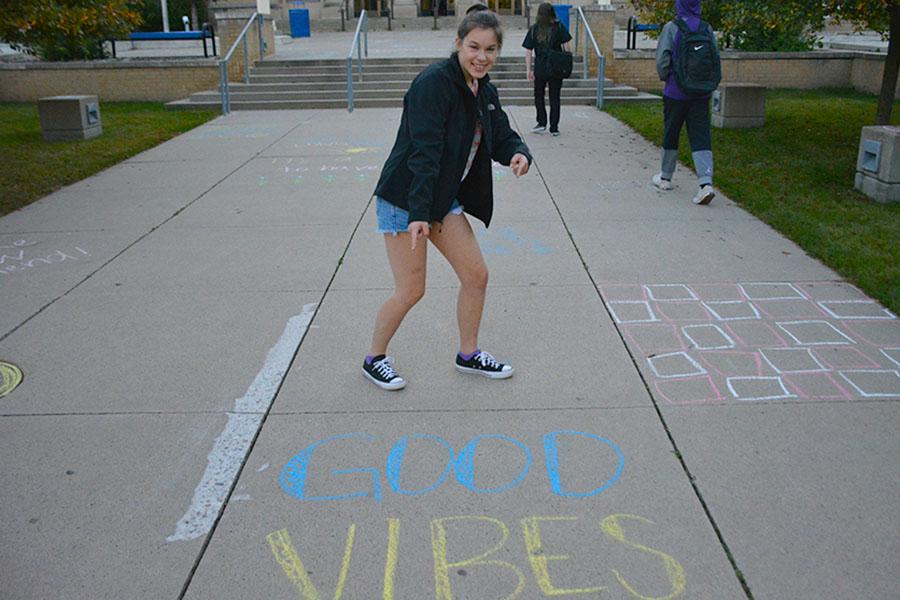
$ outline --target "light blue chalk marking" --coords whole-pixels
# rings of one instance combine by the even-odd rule
[[[313,443],[293,458],[286,464],[279,477],[279,484],[286,493],[300,500],[316,501],[337,500],[369,496],[369,491],[361,491],[348,494],[327,496],[307,496],[305,489],[307,479],[309,462],[316,448],[331,442],[345,439],[360,438],[370,441],[376,440],[374,436],[361,432],[335,436]],[[374,468],[359,469],[331,470],[332,474],[372,473],[374,482],[372,494],[376,501],[381,501],[381,487],[378,469]]]
[[[532,456],[529,449],[519,441],[510,437],[498,434],[489,434],[474,437],[462,450],[455,464],[456,478],[460,484],[477,493],[500,493],[515,487],[526,477],[532,462]],[[511,442],[520,448],[526,456],[526,463],[522,471],[516,479],[502,486],[494,488],[478,488],[474,483],[474,455],[482,439],[497,439]]]
[[[608,439],[593,434],[569,430],[562,430],[543,435],[548,475],[553,492],[559,496],[585,498],[597,495],[615,483],[619,478],[624,468],[624,455],[619,447]],[[617,468],[613,476],[605,483],[599,487],[589,492],[573,492],[565,491],[560,481],[557,439],[561,435],[579,435],[597,440],[609,446],[616,454],[618,458]]]
[[[412,439],[428,439],[436,441],[444,447],[449,453],[449,458],[443,472],[434,484],[428,487],[417,490],[407,490],[401,489],[400,484],[402,465],[405,455],[408,437],[404,436],[393,448],[389,455],[387,463],[387,476],[390,487],[396,493],[408,495],[420,495],[436,489],[441,486],[448,476],[452,469],[454,461],[454,452],[450,444],[438,436],[419,434],[413,434]]]

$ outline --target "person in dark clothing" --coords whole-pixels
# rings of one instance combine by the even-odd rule
[[[704,205],[709,204],[716,194],[712,186],[713,168],[709,109],[710,94],[696,96],[684,92],[677,83],[673,66],[676,60],[681,33],[674,21],[669,21],[662,30],[657,47],[656,60],[658,75],[665,84],[663,93],[664,109],[664,134],[661,170],[652,179],[654,186],[663,191],[673,190],[672,178],[676,166],[681,128],[686,123],[694,166],[698,176],[698,191],[693,200],[693,204]],[[676,19],[682,19],[691,31],[697,31],[701,24],[701,0],[675,0]]]
[[[407,313],[424,294],[426,277],[426,251],[428,239],[445,256],[460,280],[457,308],[460,344],[455,363],[458,370],[500,380],[512,376],[513,368],[478,348],[478,335],[485,298],[488,270],[465,212],[489,225],[493,212],[492,160],[508,166],[517,177],[527,174],[532,158],[526,145],[511,127],[488,75],[498,56],[502,42],[502,29],[495,13],[484,10],[468,14],[459,25],[455,52],[447,59],[430,65],[415,78],[405,96],[399,131],[375,190],[378,231],[383,234],[396,288],[377,313],[370,351],[363,362],[363,374],[378,387],[389,390],[402,389],[407,383],[394,369],[391,358],[386,356],[387,346]]]
[[[559,135],[559,128],[562,79],[553,77],[532,68],[542,53],[548,50],[561,51],[569,51],[569,42],[572,38],[568,31],[558,20],[552,4],[545,2],[538,6],[536,22],[528,31],[522,45],[526,50],[526,70],[528,79],[534,83],[534,98],[536,110],[536,124],[531,131],[537,133],[546,132],[548,121],[544,98],[545,88],[549,87],[550,113],[549,125],[551,134],[555,136]]]

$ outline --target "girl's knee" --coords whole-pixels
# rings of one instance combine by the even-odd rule
[[[489,278],[489,273],[486,267],[482,265],[482,267],[470,270],[462,280],[461,282],[463,286],[473,289],[485,290],[487,286]]]
[[[425,287],[424,286],[415,286],[399,290],[401,289],[396,290],[395,296],[402,305],[408,309],[411,308],[421,300],[425,293]]]

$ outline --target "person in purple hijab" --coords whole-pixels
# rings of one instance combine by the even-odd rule
[[[665,82],[663,94],[664,112],[664,131],[663,148],[660,172],[653,176],[653,184],[662,191],[673,190],[672,178],[677,160],[679,138],[682,126],[686,124],[695,168],[698,178],[698,191],[693,200],[694,204],[704,205],[709,204],[716,194],[712,186],[713,168],[709,110],[710,94],[692,95],[681,89],[676,81],[674,65],[677,57],[681,33],[674,20],[664,26],[659,39],[656,55],[657,72],[661,80]],[[692,32],[709,25],[701,21],[701,0],[675,0],[676,18],[684,21]]]

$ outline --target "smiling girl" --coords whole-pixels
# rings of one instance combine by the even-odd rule
[[[479,348],[478,336],[489,274],[466,213],[489,225],[493,210],[492,159],[509,166],[517,177],[527,173],[532,159],[527,146],[510,126],[488,74],[499,56],[503,35],[497,15],[487,10],[469,13],[460,24],[451,57],[429,66],[416,77],[406,94],[398,135],[375,190],[378,231],[383,234],[396,288],[377,313],[371,347],[363,365],[363,374],[378,387],[389,390],[400,390],[407,384],[394,368],[386,348],[407,313],[425,293],[427,240],[431,241],[452,266],[461,283],[456,307],[460,342],[454,365],[460,371],[502,380],[513,375],[513,369]]]

